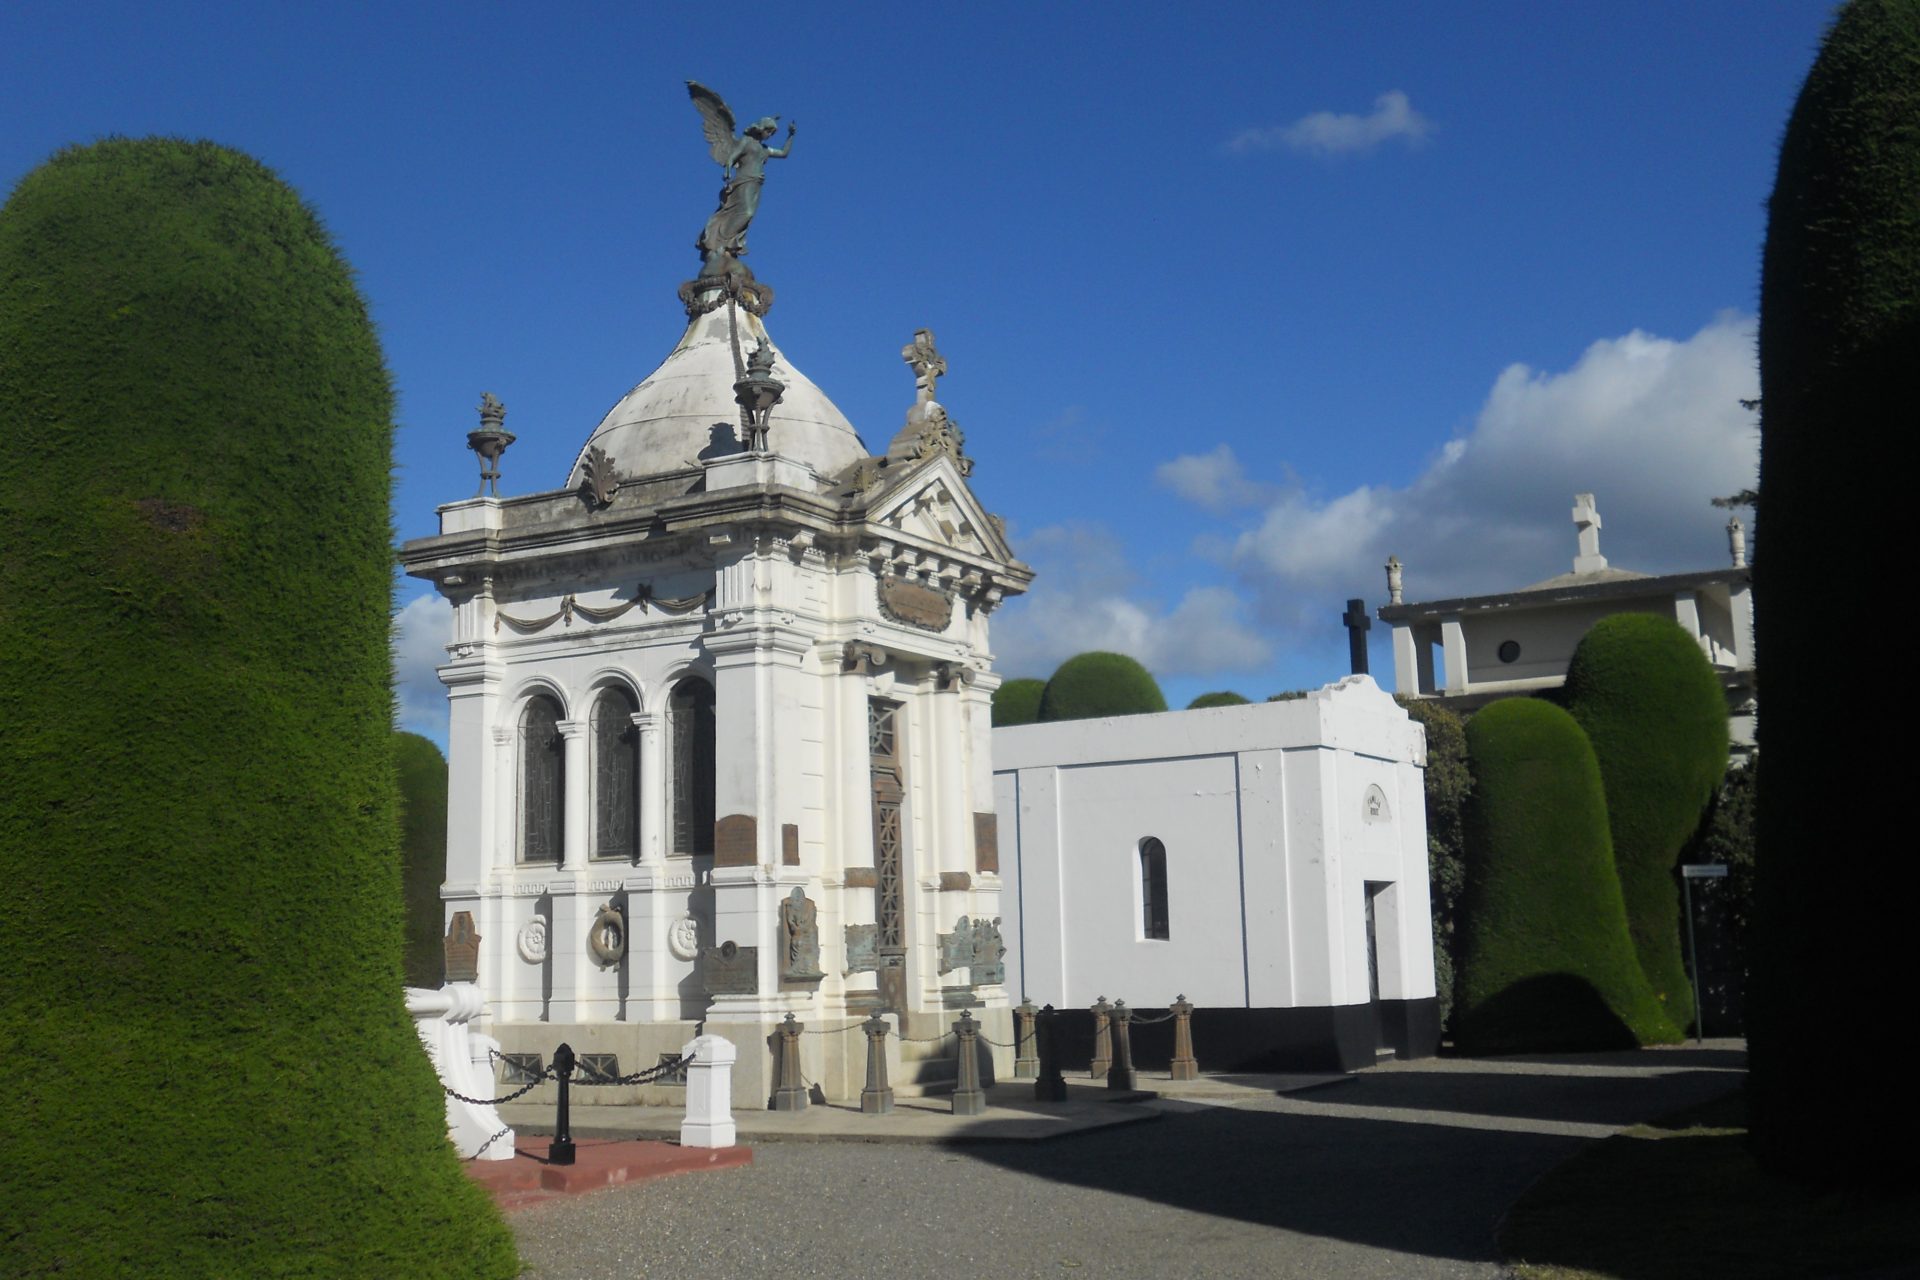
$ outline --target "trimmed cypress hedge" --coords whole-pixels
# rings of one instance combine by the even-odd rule
[[[1013,726],[1033,723],[1038,720],[1040,703],[1046,682],[1033,678],[1018,678],[1004,682],[993,694],[991,722],[994,727]]]
[[[1442,1029],[1447,1028],[1454,1005],[1460,943],[1458,919],[1467,879],[1465,847],[1465,813],[1473,787],[1468,761],[1464,720],[1459,715],[1436,701],[1396,695],[1396,700],[1426,731],[1427,763],[1422,775],[1428,839],[1430,893],[1436,986]]]
[[[436,744],[421,735],[398,731],[395,735],[401,815],[401,854],[405,920],[404,972],[407,986],[438,989],[444,978],[444,910],[440,892],[445,875],[447,821],[448,765]]]
[[[1887,1186],[1920,1182],[1920,1110],[1911,1105],[1911,1063],[1877,1044],[1888,1009],[1900,1007],[1911,956],[1901,911],[1920,878],[1888,803],[1911,790],[1911,755],[1905,719],[1862,693],[1835,625],[1836,611],[1886,595],[1888,570],[1879,549],[1901,545],[1911,472],[1915,353],[1920,351],[1920,0],[1856,0],[1842,8],[1804,83],[1782,140],[1769,213],[1760,292],[1761,460],[1755,569],[1756,649],[1767,678],[1759,738],[1766,784],[1758,796],[1757,935],[1746,1020],[1751,1049],[1751,1130],[1757,1153],[1770,1171],[1826,1182]],[[1836,1033],[1848,1042],[1844,1078],[1836,1088]]]
[[[514,1276],[513,1240],[446,1141],[442,1093],[401,1002],[401,893],[389,681],[391,388],[354,279],[309,207],[257,160],[206,142],[119,139],[64,151],[21,181],[0,213],[0,408],[11,453],[0,480],[0,920],[1,1167],[7,1169],[0,1271],[9,1275]]]
[[[1190,702],[1187,709],[1198,709],[1227,706],[1248,705],[1251,700],[1233,691],[1216,691],[1201,694]]]
[[[1135,659],[1116,653],[1096,651],[1075,656],[1061,665],[1045,686],[1039,708],[1039,721],[1061,721],[1167,711],[1165,698],[1151,674]]]
[[[1626,905],[1629,929],[1644,974],[1676,1027],[1687,1029],[1695,1015],[1682,941],[1684,926],[1682,896],[1676,869],[1682,851],[1699,827],[1726,770],[1729,750],[1728,713],[1720,682],[1696,641],[1668,617],[1634,613],[1603,618],[1582,638],[1570,662],[1561,701],[1588,735],[1602,772],[1614,857]]]
[[[1646,983],[1628,938],[1625,907],[1613,865],[1600,769],[1584,733],[1567,712],[1541,700],[1512,697],[1479,711],[1465,726],[1474,789],[1467,813],[1468,879],[1461,919],[1461,962],[1455,991],[1454,1034],[1458,1048],[1472,1054],[1624,1048],[1680,1039]]]

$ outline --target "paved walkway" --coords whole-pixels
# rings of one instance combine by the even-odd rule
[[[1107,1277],[1498,1277],[1492,1251],[1495,1223],[1528,1184],[1597,1135],[1726,1093],[1741,1082],[1745,1054],[1737,1041],[1708,1041],[1708,1045],[1620,1054],[1390,1063],[1329,1087],[1286,1093],[1264,1077],[1209,1077],[1181,1094],[1128,1103],[1085,1102],[1155,1121],[1088,1127],[1054,1141],[870,1141],[819,1134],[806,1142],[755,1136],[754,1164],[534,1205],[510,1217],[532,1275],[548,1280],[576,1277],[1036,1277],[1082,1272]],[[1142,1087],[1166,1090],[1169,1083],[1142,1076]]]

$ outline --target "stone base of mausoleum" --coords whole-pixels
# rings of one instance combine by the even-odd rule
[[[1383,1000],[1373,1004],[1262,1009],[1195,1008],[1191,1022],[1194,1053],[1202,1072],[1344,1072],[1374,1065],[1382,1054],[1408,1059],[1434,1056],[1439,1043],[1438,1000],[1428,999]],[[1063,1070],[1084,1072],[1089,1070],[1094,1042],[1094,1019],[1090,1009],[1060,1010],[1057,1023]],[[1133,1061],[1138,1070],[1166,1071],[1173,1056],[1173,1022],[1134,1023],[1129,1027]]]

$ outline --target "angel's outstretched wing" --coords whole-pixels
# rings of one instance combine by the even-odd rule
[[[719,95],[699,83],[689,80],[687,86],[691,99],[702,117],[704,135],[709,145],[713,160],[723,166],[728,165],[736,140],[734,116]]]

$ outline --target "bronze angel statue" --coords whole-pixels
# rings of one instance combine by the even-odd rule
[[[765,143],[777,131],[779,116],[765,117],[750,124],[736,137],[734,114],[717,94],[697,82],[687,81],[689,95],[702,117],[704,134],[714,159],[726,172],[717,210],[708,220],[697,243],[703,257],[702,276],[728,275],[746,269],[737,261],[746,251],[746,232],[756,212],[767,160],[784,158],[790,155],[796,126],[789,122],[785,147],[775,149]]]

